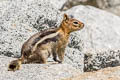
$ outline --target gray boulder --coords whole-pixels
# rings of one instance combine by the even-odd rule
[[[67,47],[65,53],[65,61],[64,62],[71,65],[77,69],[79,69],[80,72],[84,72],[83,68],[84,70],[84,54],[79,51],[78,49],[74,48]]]
[[[12,55],[16,56],[20,56],[20,52],[22,45],[30,36],[39,31],[43,29],[46,29],[51,27],[55,27],[59,26],[59,24],[61,20],[62,16],[60,16],[60,12],[51,4],[46,0],[13,0],[5,0],[7,1],[2,1],[0,5],[0,38],[0,54],[3,54],[8,56],[12,56]]]
[[[120,64],[120,50],[108,50],[104,51],[98,51],[90,52],[86,54],[85,53],[84,62],[84,71],[90,71],[97,70],[108,67],[112,67],[119,66]]]
[[[85,67],[86,71],[85,69],[86,72],[88,68],[91,69],[94,67],[96,69],[101,69],[101,68],[115,65],[119,65],[119,59],[120,52],[119,54],[120,40],[120,23],[120,19],[119,17],[105,11],[89,6],[84,6],[80,5],[82,6],[77,6],[70,9],[65,12],[67,13],[73,17],[83,22],[84,22],[85,26],[84,29],[75,33],[72,33],[73,36],[79,36],[78,41],[82,41],[78,44],[74,45],[74,47],[76,47],[85,54],[85,59],[90,58],[91,59],[85,60],[85,66],[88,65],[90,66]],[[102,59],[101,58],[106,60],[100,60],[98,59]],[[116,51],[117,50],[119,51]],[[110,52],[111,51],[113,52]],[[86,57],[87,55],[87,58]],[[90,67],[91,66],[93,67]]]
[[[14,72],[10,71],[7,71],[7,69],[8,65],[11,60],[15,60],[13,58],[2,56],[0,56],[0,80],[60,80],[65,78],[69,78],[70,77],[75,76],[81,73],[81,72],[70,65],[68,64],[58,64],[54,63],[42,64],[24,64],[22,65],[20,70]]]

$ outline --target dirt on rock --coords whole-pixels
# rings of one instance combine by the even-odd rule
[[[78,76],[76,76],[69,78],[63,80],[120,80],[120,66],[116,66],[118,67],[111,67],[103,69],[96,71],[90,72],[86,72]]]

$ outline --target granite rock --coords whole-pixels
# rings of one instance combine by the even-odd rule
[[[84,66],[85,64],[84,70],[87,71],[97,70],[103,68],[111,66],[115,66],[119,65],[120,61],[119,59],[120,59],[119,55],[120,55],[119,51],[120,43],[120,24],[120,18],[117,16],[108,12],[104,11],[94,7],[90,6],[84,6],[82,5],[71,8],[65,12],[69,14],[69,15],[83,22],[84,22],[85,26],[83,30],[75,32],[70,35],[77,36],[77,41],[81,41],[78,44],[74,43],[75,45],[71,47],[76,47],[76,49],[80,50],[84,55],[85,53]],[[73,42],[70,42],[71,45]]]
[[[22,65],[20,70],[14,72],[12,71],[8,71],[8,64],[9,64],[11,60],[15,60],[15,58],[14,58],[3,56],[0,55],[0,74],[1,72],[0,76],[0,80],[59,80],[67,78],[78,75],[79,74],[81,74],[81,72],[70,65],[68,64],[60,64],[52,62],[50,62],[46,64],[24,64]]]
[[[0,5],[0,37],[1,35],[0,42],[0,54],[3,54],[8,56],[12,56],[19,57],[21,53],[20,53],[22,45],[30,36],[37,32],[41,30],[46,29],[53,27],[58,27],[62,18],[62,17],[58,9],[55,8],[52,4],[48,3],[48,0],[5,0],[7,1],[2,1]]]

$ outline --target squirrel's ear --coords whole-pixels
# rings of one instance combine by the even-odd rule
[[[63,21],[64,19],[64,21],[69,20],[69,19],[68,15],[64,13]]]

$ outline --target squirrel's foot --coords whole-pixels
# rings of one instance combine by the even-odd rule
[[[56,62],[61,63],[63,62],[55,58],[52,59]]]

